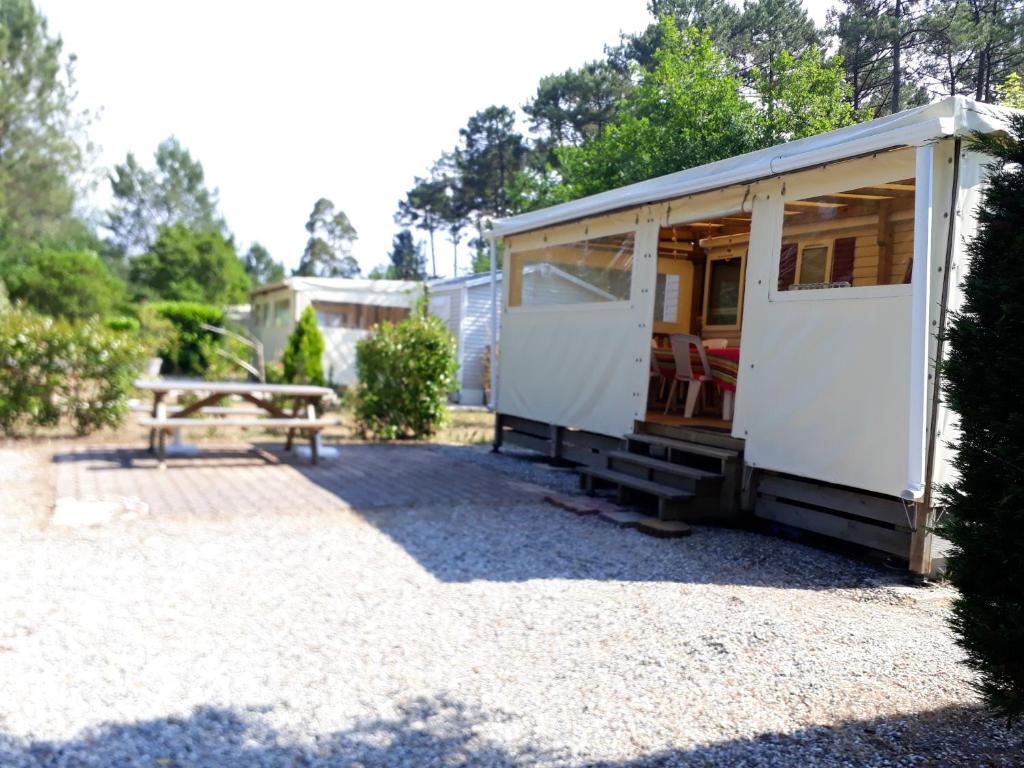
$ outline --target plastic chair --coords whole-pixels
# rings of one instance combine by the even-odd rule
[[[685,382],[687,386],[686,401],[684,409],[684,417],[692,418],[703,382],[711,380],[711,371],[703,345],[699,336],[683,334],[674,334],[669,337],[676,366],[676,370],[672,383],[665,412],[669,413],[679,382]],[[694,371],[691,347],[697,352],[697,360],[703,369],[699,371]]]

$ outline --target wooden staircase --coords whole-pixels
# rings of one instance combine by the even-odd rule
[[[685,535],[690,532],[686,522],[703,521],[727,522],[738,514],[742,466],[742,442],[721,433],[643,422],[639,422],[635,432],[624,436],[622,445],[617,449],[601,451],[602,461],[593,466],[583,466],[578,469],[582,487],[591,495],[600,487],[613,487],[619,504],[654,507],[657,517],[630,519],[630,524],[658,535]]]

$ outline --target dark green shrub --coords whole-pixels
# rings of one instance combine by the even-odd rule
[[[4,279],[11,299],[24,304],[34,311],[54,316],[78,319],[107,315],[122,305],[125,297],[125,290],[123,282],[112,274],[99,256],[91,251],[59,251],[28,248],[0,262],[0,276]]]
[[[418,438],[431,435],[443,424],[447,416],[447,395],[454,386],[457,369],[456,341],[441,320],[425,312],[425,302],[406,319],[396,324],[385,322],[375,332],[357,343],[357,368],[359,381],[355,394],[355,415],[357,427],[361,433],[383,439]]]
[[[149,309],[171,324],[174,330],[156,353],[165,360],[162,374],[203,377],[216,361],[216,350],[222,343],[222,336],[201,327],[205,324],[222,327],[226,321],[223,310],[199,302],[158,302],[148,305]]]
[[[142,347],[132,335],[106,328],[99,321],[74,322],[19,312],[0,313],[0,431],[10,434],[26,428],[56,425],[62,417],[67,417],[80,435],[103,427],[120,425],[127,412],[127,398],[144,354]]]
[[[964,303],[948,329],[949,354],[942,368],[947,402],[961,417],[955,464],[960,480],[943,490],[948,513],[938,531],[955,545],[947,563],[949,577],[960,593],[954,602],[951,624],[967,657],[967,664],[979,673],[978,687],[988,703],[1011,721],[1024,716],[1024,573],[1018,560],[1024,544],[1024,408],[1021,404],[1020,374],[1024,366],[1024,147],[1024,115],[1013,116],[1010,134],[993,134],[975,139],[974,147],[996,158],[978,214],[979,229],[968,247],[970,262],[963,285]]]
[[[324,350],[324,340],[316,320],[315,312],[312,306],[308,306],[303,312],[295,329],[290,336],[282,357],[284,380],[290,383],[324,386],[326,382],[323,370],[322,358]]]

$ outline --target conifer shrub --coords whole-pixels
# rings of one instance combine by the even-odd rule
[[[427,312],[425,300],[421,302],[409,317],[397,323],[384,322],[371,335],[357,342],[357,364],[358,384],[354,394],[355,425],[362,435],[383,439],[421,438],[434,434],[447,418],[447,396],[454,386],[457,369],[456,340],[441,320]]]
[[[318,327],[315,312],[312,306],[307,306],[289,338],[282,357],[283,375],[286,382],[290,383],[322,386],[326,384],[322,360],[324,349],[324,341],[322,333]]]
[[[955,464],[960,479],[942,490],[947,511],[938,532],[955,545],[948,560],[948,576],[960,593],[954,602],[951,623],[969,666],[978,673],[978,688],[990,706],[1013,722],[1024,714],[1024,574],[1019,557],[1024,548],[1024,411],[1021,373],[1024,369],[1024,114],[1013,118],[1010,133],[975,136],[972,147],[995,157],[978,216],[978,232],[968,247],[969,268],[963,283],[964,303],[948,328],[948,356],[942,368],[946,401],[961,419]]]

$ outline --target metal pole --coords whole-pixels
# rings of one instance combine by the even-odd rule
[[[929,316],[933,198],[932,172],[935,154],[933,144],[927,144],[916,149],[916,179],[912,284],[909,411],[907,487],[902,496],[907,501],[920,501],[925,493],[926,471],[925,467],[928,439],[926,422],[928,403],[926,396],[928,390]]]
[[[496,410],[497,396],[497,385],[498,377],[497,372],[498,316],[497,271],[497,249],[495,240],[492,236],[489,241],[490,269],[491,307],[491,326],[490,363],[490,400],[487,404],[491,411]]]

